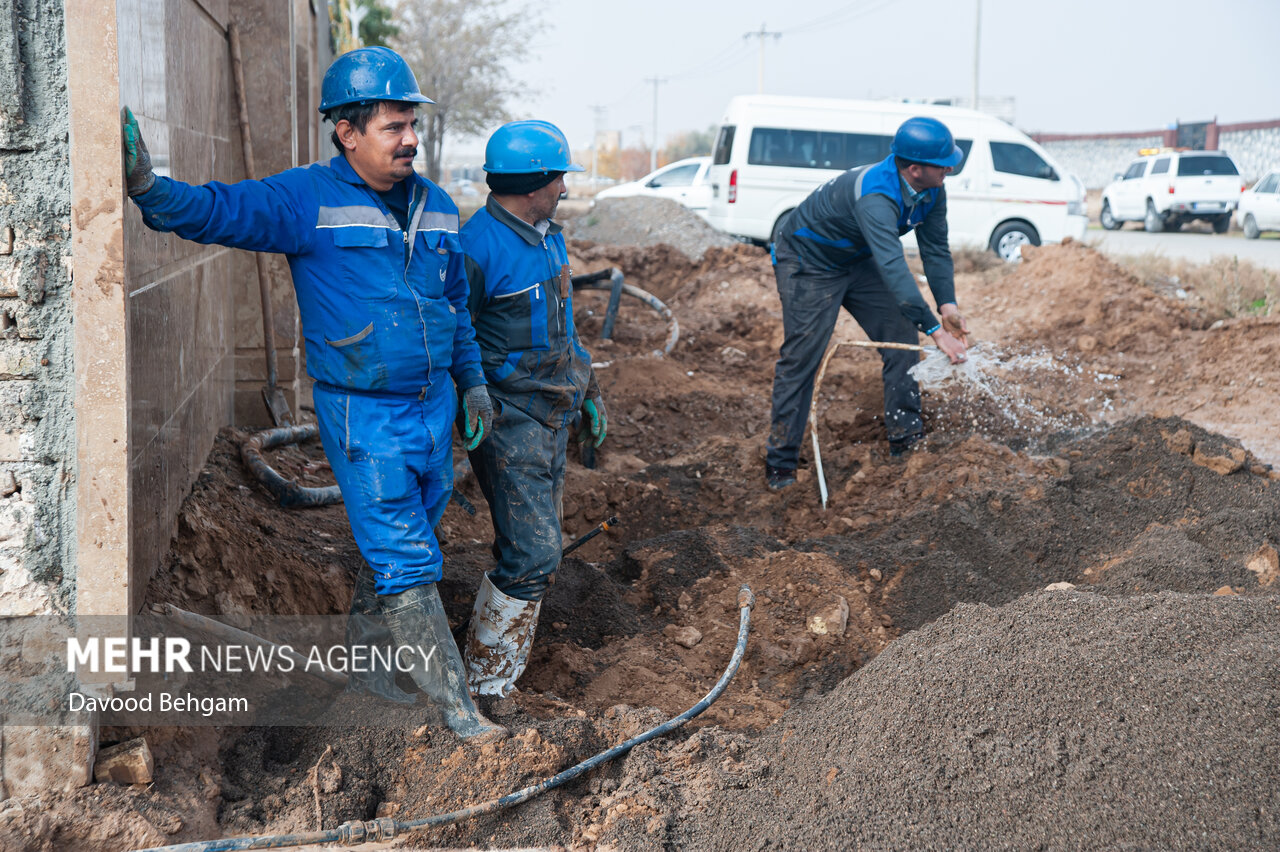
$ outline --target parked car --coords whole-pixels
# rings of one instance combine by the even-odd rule
[[[1215,233],[1225,233],[1229,228],[1232,214],[1238,204],[1244,183],[1234,162],[1223,151],[1162,151],[1138,158],[1103,191],[1100,222],[1105,229],[1117,230],[1127,221],[1142,221],[1147,232],[1178,230],[1185,222],[1203,220],[1211,224]]]
[[[1257,239],[1263,231],[1280,231],[1280,168],[1269,172],[1250,189],[1241,194],[1237,212],[1237,219],[1246,237],[1250,239]]]
[[[875,163],[888,156],[894,132],[905,119],[919,115],[937,118],[948,126],[966,157],[946,179],[949,238],[952,245],[988,248],[1010,261],[1020,257],[1022,246],[1061,242],[1065,237],[1081,238],[1087,225],[1084,184],[1064,170],[1031,138],[996,118],[970,110],[947,106],[761,95],[732,97],[721,121],[711,167],[712,200],[708,219],[717,229],[764,244],[775,239],[782,219],[817,187],[849,168]],[[903,238],[906,246],[914,245],[914,233]]]
[[[635,181],[617,185],[600,191],[595,196],[596,200],[639,196],[668,198],[676,201],[705,218],[711,195],[708,174],[711,157],[694,157],[673,162]]]

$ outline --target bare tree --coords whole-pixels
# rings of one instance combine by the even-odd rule
[[[502,0],[402,0],[398,7],[399,33],[392,42],[413,68],[423,93],[437,102],[434,107],[426,107],[423,114],[428,178],[436,182],[440,176],[442,145],[446,134],[477,135],[508,119],[507,101],[517,91],[506,66],[527,56],[529,44],[542,28],[535,15],[523,8],[511,11]]]

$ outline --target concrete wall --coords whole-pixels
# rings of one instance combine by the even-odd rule
[[[1089,189],[1103,188],[1114,179],[1114,174],[1123,172],[1141,149],[1177,145],[1178,129],[1170,129],[1107,134],[1031,134],[1033,138],[1052,154],[1066,170],[1075,173]],[[1270,169],[1280,167],[1280,120],[1236,124],[1220,124],[1211,121],[1206,128],[1206,149],[1225,151],[1232,156],[1246,181],[1252,183]]]
[[[70,269],[71,178],[63,7],[60,0],[0,0],[0,615],[27,615],[69,608],[74,594],[75,440],[72,407],[74,384]]]
[[[126,103],[136,114],[158,170],[192,182],[240,180],[244,173],[226,30],[232,20],[241,20],[254,138],[263,174],[315,156],[322,139],[314,103],[328,57],[326,4],[299,0],[82,0],[0,0],[0,615],[111,615],[126,628],[174,533],[177,512],[210,448],[217,429],[236,420],[237,355],[262,344],[255,262],[247,253],[193,244],[148,230],[124,195],[119,110]],[[94,729],[0,727],[0,798],[87,782],[96,741]],[[279,313],[277,341],[293,360],[300,336],[286,268],[276,262],[272,284]]]

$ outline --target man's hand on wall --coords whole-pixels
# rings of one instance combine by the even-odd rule
[[[123,143],[125,162],[126,185],[129,197],[146,193],[154,185],[155,179],[148,150],[142,136],[137,122],[130,109],[126,106],[123,111],[122,120]]]
[[[468,441],[464,446],[467,451],[473,450],[484,440],[491,428],[494,414],[493,406],[485,385],[477,385],[465,391],[463,401],[464,438]]]

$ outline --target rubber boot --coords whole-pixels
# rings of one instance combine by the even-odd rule
[[[492,742],[507,736],[507,730],[484,717],[477,709],[468,690],[463,662],[454,641],[436,584],[432,583],[416,587],[399,594],[380,596],[380,604],[397,646],[413,648],[413,662],[410,675],[421,690],[443,712],[447,726],[461,738],[483,743]],[[397,653],[403,664],[409,665],[409,651],[402,651]]]
[[[541,601],[526,601],[508,596],[496,588],[486,574],[480,586],[468,628],[465,646],[465,659],[469,684],[477,694],[506,697],[513,691],[515,682],[525,670],[534,638]]]
[[[377,647],[384,657],[393,644],[393,638],[380,609],[374,586],[374,577],[367,565],[362,565],[357,575],[350,612],[346,627],[346,643],[349,648],[354,646]],[[354,671],[349,675],[347,691],[369,693],[393,702],[403,704],[414,704],[416,696],[402,690],[395,683],[395,668],[376,668],[376,657],[371,656],[371,671]]]

